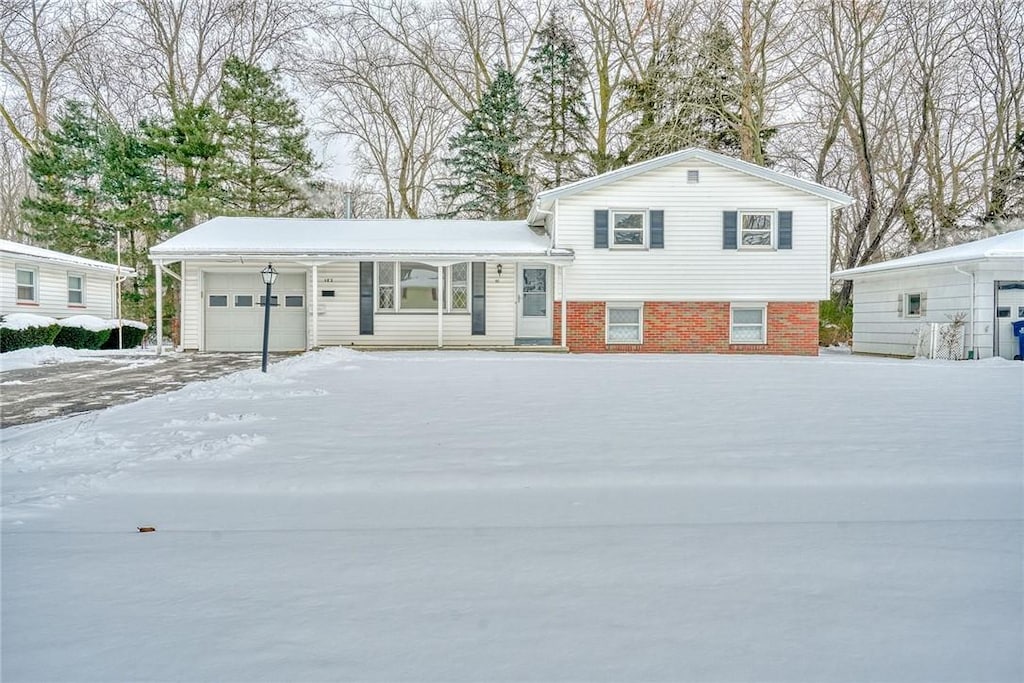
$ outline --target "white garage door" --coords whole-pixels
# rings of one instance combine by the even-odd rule
[[[1024,320],[1024,282],[1004,282],[999,284],[997,292],[996,318],[999,352],[1000,356],[1007,359],[1013,359],[1019,352],[1019,342],[1012,332],[1012,323],[1017,321]]]
[[[204,319],[205,349],[209,351],[261,351],[264,319],[263,298],[265,294],[265,286],[258,272],[250,274],[224,273],[206,273],[204,277],[205,315]],[[280,274],[272,289],[269,347],[271,351],[293,351],[306,349],[306,278],[304,274]]]

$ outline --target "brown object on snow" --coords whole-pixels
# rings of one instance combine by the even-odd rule
[[[145,526],[143,527],[138,527],[138,531],[141,533],[148,532],[155,532],[157,528],[149,526]]]

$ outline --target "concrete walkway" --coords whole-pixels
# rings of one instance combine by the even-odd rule
[[[20,425],[97,410],[176,390],[190,383],[212,379],[237,371],[260,367],[260,354],[230,354],[169,353],[161,356],[151,353],[89,357],[79,362],[65,363],[4,372],[0,376],[0,428]],[[278,360],[288,356],[280,355],[271,360]]]

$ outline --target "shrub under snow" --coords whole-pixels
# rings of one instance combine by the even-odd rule
[[[129,320],[120,320],[121,325],[120,332],[120,348],[125,349],[135,348],[141,345],[148,327],[145,323],[139,321]],[[109,337],[102,347],[104,349],[119,349],[119,342],[118,319],[112,319],[107,321],[109,323],[111,330]]]
[[[105,320],[94,316],[80,315],[62,319],[57,321],[60,328],[53,345],[79,349],[100,349],[111,335],[109,323]]]
[[[20,349],[53,344],[56,337],[61,329],[56,319],[49,317],[26,313],[16,313],[4,315],[0,321],[0,353]]]

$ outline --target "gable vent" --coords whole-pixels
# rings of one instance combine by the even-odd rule
[[[699,183],[699,170],[692,169],[687,171],[687,182],[691,184]]]

